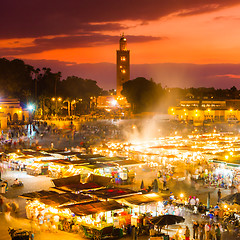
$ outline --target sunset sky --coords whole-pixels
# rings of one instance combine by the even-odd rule
[[[6,0],[1,2],[0,17],[0,56],[8,59],[19,58],[36,67],[51,67],[53,71],[61,71],[63,76],[75,75],[85,78],[90,78],[97,81],[99,86],[107,89],[116,88],[116,51],[121,33],[124,32],[128,42],[128,49],[130,49],[131,79],[141,76],[152,79],[157,82],[161,82],[163,86],[174,87],[198,87],[202,86],[220,88],[228,88],[234,85],[240,89],[240,1],[234,0],[147,0],[123,0],[119,1],[113,0],[52,0],[48,1],[44,0]]]

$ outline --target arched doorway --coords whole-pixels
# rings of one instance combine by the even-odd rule
[[[7,121],[10,122],[11,122],[12,118],[11,120],[11,114],[9,112],[7,115]]]
[[[18,122],[18,115],[19,114],[15,113],[13,115],[13,121],[14,123]]]

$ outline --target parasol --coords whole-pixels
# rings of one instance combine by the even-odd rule
[[[168,225],[172,225],[178,223],[183,222],[186,220],[183,217],[174,215],[163,215],[155,217],[150,221],[155,225],[161,226]]]

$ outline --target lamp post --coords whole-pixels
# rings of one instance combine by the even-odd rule
[[[68,100],[64,100],[63,103],[67,102],[68,106],[67,105],[68,115],[69,117],[71,114],[71,102]]]
[[[29,125],[32,121],[32,115],[34,114],[32,114],[35,108],[36,107],[32,104],[29,104],[27,107],[27,108],[29,111]]]
[[[62,98],[60,97],[56,98],[54,97],[51,99],[54,103],[55,101],[55,116],[57,116],[57,110],[58,106],[57,108],[57,103],[62,101]]]

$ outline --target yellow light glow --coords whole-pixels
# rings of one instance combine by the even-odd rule
[[[212,109],[208,109],[208,112],[212,111],[210,110]]]
[[[224,207],[226,210],[228,206],[226,205],[224,205]]]
[[[54,97],[50,100],[55,101],[56,99]]]
[[[233,152],[230,152],[230,155],[233,156]]]
[[[184,194],[182,192],[180,195],[180,198],[183,198],[184,196]]]
[[[58,101],[62,101],[62,98],[60,97],[59,96]]]
[[[230,109],[230,112],[234,111],[232,110],[234,109]]]
[[[124,70],[123,68],[122,73],[124,73],[125,75],[126,71],[125,68]]]
[[[229,156],[227,155],[225,155],[225,159],[228,160],[229,158]]]

